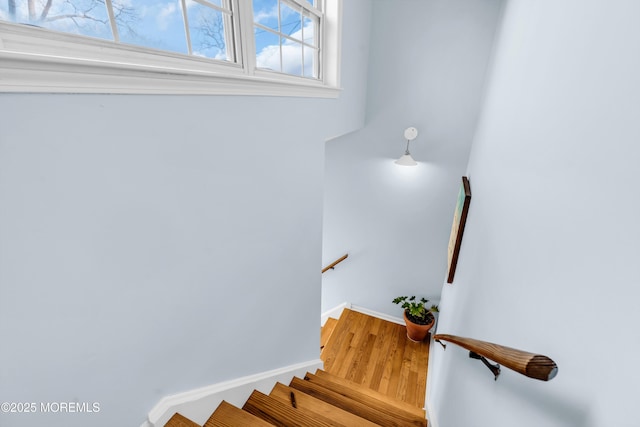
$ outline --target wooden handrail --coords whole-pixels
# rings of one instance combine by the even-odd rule
[[[540,355],[523,351],[500,345],[474,339],[444,334],[437,334],[433,337],[437,341],[444,340],[458,345],[478,355],[483,356],[519,373],[531,378],[547,381],[553,379],[558,372],[558,368],[555,362],[547,356]]]
[[[333,262],[324,268],[322,269],[322,273],[324,273],[330,269],[334,269],[336,265],[345,260],[348,256],[348,254],[346,254],[344,255]]]

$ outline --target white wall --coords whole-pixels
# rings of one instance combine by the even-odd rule
[[[98,414],[0,414],[0,426],[140,426],[149,410],[164,396],[247,375],[318,358],[319,346],[322,191],[325,138],[360,127],[364,119],[364,91],[356,77],[366,74],[366,55],[344,55],[343,95],[337,100],[240,97],[23,95],[0,95],[0,332],[0,402],[99,402]],[[345,2],[345,43],[367,50],[369,27],[357,8],[361,2]]]
[[[429,396],[440,427],[461,426],[629,427],[638,425],[637,410],[639,374],[636,368],[640,342],[636,328],[640,318],[637,307],[640,281],[640,201],[636,178],[640,159],[640,28],[637,24],[640,2],[620,0],[605,2],[576,0],[508,1],[488,91],[468,168],[473,195],[455,283],[444,287],[439,332],[473,337],[551,356],[559,366],[558,376],[550,382],[535,381],[505,369],[497,383],[480,363],[468,359],[467,352],[450,344],[445,352],[438,346],[434,346],[433,381]]]
[[[406,294],[425,295],[437,302],[445,275],[447,246],[457,189],[467,163],[470,145],[476,122],[485,73],[501,3],[497,0],[413,0],[391,1],[375,0],[373,4],[371,44],[367,101],[367,121],[365,129],[327,142],[324,219],[323,260],[326,265],[348,251],[350,257],[335,270],[323,275],[323,310],[327,310],[345,301],[385,313],[398,316],[401,310],[390,302],[396,296]],[[414,158],[421,163],[415,168],[402,168],[393,163],[404,151],[406,143],[402,135],[407,126],[417,126],[419,135],[410,148]]]

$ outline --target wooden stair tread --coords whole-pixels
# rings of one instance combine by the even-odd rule
[[[320,355],[324,363],[324,370],[329,373],[351,381],[389,396],[406,402],[419,408],[424,408],[429,354],[429,342],[414,343],[407,338],[405,326],[348,309],[344,309],[339,320]]]
[[[244,427],[248,426],[257,427],[273,427],[273,425],[223,400],[218,407],[204,425],[204,427]]]
[[[165,427],[200,427],[200,425],[185,417],[178,413],[175,413],[169,420],[165,425]]]
[[[339,408],[384,427],[406,427],[411,426],[422,427],[426,427],[426,419],[421,419],[413,416],[402,411],[396,410],[401,416],[382,411],[378,406],[369,406],[366,404],[352,399],[340,393],[325,387],[315,382],[300,379],[296,377],[290,382],[290,387],[307,394],[313,397],[324,401]]]
[[[281,383],[277,383],[269,395],[287,404],[291,404],[291,393],[293,393],[297,409],[315,418],[319,418],[333,426],[352,427],[375,427],[376,424],[349,412],[343,410],[324,401],[315,398],[300,391],[287,386]]]
[[[331,427],[331,424],[319,419],[308,415],[292,407],[291,403],[285,403],[278,399],[269,396],[262,393],[255,389],[243,407],[244,410],[276,426],[285,427]]]
[[[358,313],[348,309],[344,309],[341,314],[329,337],[327,337],[327,341],[321,355],[323,361],[326,369],[328,365],[333,365],[336,358],[340,353],[340,348],[348,348],[353,337],[353,334],[349,334],[349,330],[352,323],[354,323],[353,327],[356,329],[361,330],[363,325],[357,324],[360,319],[356,316],[360,313]],[[352,318],[355,314],[356,322],[352,322]]]
[[[398,399],[389,396],[372,389],[363,386],[348,380],[329,373],[320,369],[317,369],[314,378],[325,380],[333,384],[352,389],[355,392],[379,401],[385,402],[418,417],[425,418],[426,414],[425,410]]]
[[[415,420],[424,420],[426,419],[424,410],[366,388],[353,383],[333,375],[326,373],[321,374],[322,376],[315,375],[308,373],[304,379],[336,392],[344,396],[368,406],[373,407],[385,413],[405,419],[408,421]]]
[[[321,341],[320,339],[321,350],[323,350],[331,336],[338,322],[338,319],[332,318],[328,318],[324,325],[321,329]]]

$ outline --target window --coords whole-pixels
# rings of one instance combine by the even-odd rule
[[[315,2],[304,0],[253,0],[254,24],[256,51],[256,66],[261,69],[274,70],[283,73],[311,78],[319,78],[320,70],[319,43],[320,39],[319,34],[321,26],[322,14],[321,10],[316,7]]]
[[[0,91],[126,93],[261,94],[334,97],[338,94],[338,55],[340,0],[0,0]]]
[[[234,18],[231,0],[46,0],[0,0],[0,19],[37,26],[61,32],[76,34],[167,51],[235,62]]]

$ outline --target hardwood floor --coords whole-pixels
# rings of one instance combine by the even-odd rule
[[[339,322],[327,323],[329,329],[321,331],[321,358],[324,362],[324,371],[365,386],[391,397],[398,399],[420,408],[424,407],[429,349],[429,337],[424,342],[416,343],[406,338],[406,327],[347,309],[342,314]]]

